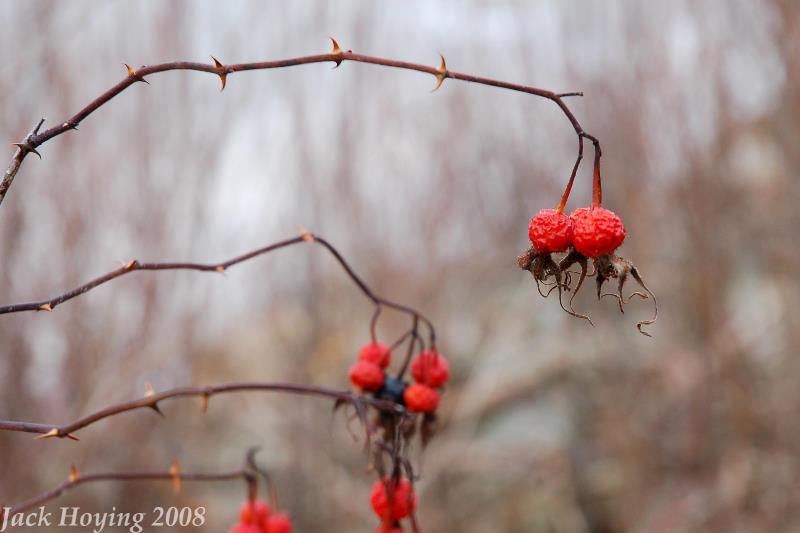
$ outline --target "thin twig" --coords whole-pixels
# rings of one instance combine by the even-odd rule
[[[8,518],[41,505],[56,498],[71,489],[84,484],[105,481],[131,481],[135,480],[152,481],[157,480],[174,482],[181,481],[215,482],[241,479],[247,481],[252,477],[252,473],[244,468],[229,472],[212,474],[194,473],[181,473],[175,472],[175,463],[169,472],[127,472],[84,474],[80,474],[73,468],[70,473],[69,480],[43,494],[8,507]],[[0,508],[0,525],[2,521],[4,508]]]
[[[300,236],[280,241],[223,262],[210,264],[182,262],[144,263],[134,259],[123,266],[62,294],[45,300],[0,306],[0,314],[4,314],[28,311],[52,311],[57,305],[83,294],[109,281],[135,271],[190,270],[223,273],[230,267],[278,249],[305,242],[317,243],[329,251],[351,279],[368,298],[377,306],[385,306],[410,315],[415,319],[420,319],[429,327],[431,342],[435,347],[435,329],[431,321],[421,313],[411,307],[394,302],[375,294],[355,272],[335,247],[323,238],[304,231]]]
[[[393,402],[359,395],[349,391],[336,390],[314,385],[286,383],[242,382],[207,386],[185,387],[174,388],[160,393],[152,393],[138,399],[117,404],[110,406],[68,424],[60,425],[0,420],[0,430],[39,433],[38,439],[56,437],[77,439],[73,433],[103,419],[129,411],[145,408],[149,408],[160,412],[158,403],[168,399],[184,397],[201,397],[204,401],[204,409],[208,399],[216,394],[251,391],[272,391],[324,397],[352,404],[358,409],[368,405],[382,411],[399,414],[406,413],[405,408]]]

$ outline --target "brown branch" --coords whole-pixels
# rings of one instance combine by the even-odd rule
[[[307,384],[244,382],[207,386],[185,387],[174,388],[160,393],[150,393],[138,399],[113,405],[69,423],[61,425],[0,420],[0,430],[36,433],[40,434],[37,439],[56,437],[78,439],[73,433],[103,419],[129,411],[145,408],[153,409],[160,413],[158,403],[168,399],[186,397],[202,397],[204,410],[210,397],[216,394],[251,391],[273,391],[331,398],[337,401],[352,404],[359,413],[365,413],[364,406],[368,405],[384,412],[400,414],[406,413],[405,407],[393,402],[360,395],[353,392],[331,389]],[[361,420],[368,420],[363,415]]]
[[[74,129],[93,112],[136,82],[147,82],[145,77],[156,73],[175,70],[188,70],[211,73],[219,76],[224,90],[228,74],[252,70],[261,70],[327,62],[333,62],[338,67],[343,61],[349,61],[416,71],[433,75],[438,80],[434,90],[439,88],[445,79],[454,79],[526,93],[551,100],[560,108],[569,121],[579,138],[586,137],[596,143],[596,139],[586,133],[563,99],[567,97],[582,96],[580,92],[557,93],[528,86],[460,73],[448,70],[443,56],[439,67],[432,67],[420,64],[356,54],[351,51],[343,51],[333,38],[333,50],[329,53],[281,60],[225,65],[212,56],[215,64],[179,61],[141,67],[136,70],[127,65],[127,76],[68,119],[42,133],[38,133],[39,126],[19,145],[3,181],[4,188],[0,188],[0,204],[3,197],[26,155],[45,142],[52,138]]]
[[[41,159],[41,156],[35,149],[31,141],[34,135],[36,135],[46,119],[42,118],[38,123],[20,143],[14,143],[13,146],[16,146],[16,150],[9,165],[6,170],[0,183],[0,204],[1,204],[17,173],[24,159],[28,152],[32,152],[37,154]]]
[[[212,482],[227,481],[239,479],[251,483],[254,479],[252,470],[248,470],[246,467],[254,468],[248,461],[241,469],[233,471],[213,474],[193,473],[180,473],[177,461],[168,472],[127,472],[84,474],[80,474],[72,467],[68,481],[38,496],[8,507],[8,518],[39,506],[60,496],[69,490],[84,484],[105,481],[131,481],[135,480],[150,481],[159,480],[172,482],[176,489],[182,481]],[[0,526],[3,522],[3,513],[6,507],[2,506],[0,510]],[[248,459],[251,452],[248,450]]]
[[[318,243],[331,253],[350,278],[367,297],[377,306],[385,306],[410,315],[415,319],[422,320],[429,328],[432,347],[435,348],[435,330],[431,321],[415,309],[386,299],[374,293],[355,272],[335,247],[323,238],[307,232],[303,230],[300,236],[277,242],[223,262],[211,264],[193,263],[144,263],[133,260],[119,268],[64,293],[46,300],[0,306],[0,314],[4,314],[28,311],[52,311],[57,305],[83,294],[107,282],[129,273],[137,271],[190,270],[222,273],[232,266],[278,249],[304,242]]]

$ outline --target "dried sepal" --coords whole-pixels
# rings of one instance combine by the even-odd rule
[[[613,254],[600,256],[595,259],[597,293],[599,299],[605,296],[611,296],[616,298],[621,312],[624,312],[624,304],[629,302],[635,296],[645,299],[652,298],[654,305],[654,314],[652,318],[637,323],[637,329],[646,336],[651,336],[651,334],[643,330],[643,326],[654,323],[658,314],[658,305],[655,295],[644,283],[636,267],[631,261]],[[646,293],[635,291],[626,298],[623,294],[623,286],[630,274]],[[616,278],[618,281],[616,293],[602,293],[602,286],[604,282]]]
[[[587,277],[595,277],[598,299],[607,296],[615,297],[621,311],[624,312],[624,307],[634,296],[646,299],[652,299],[654,304],[654,313],[653,318],[636,323],[638,331],[647,336],[652,336],[642,327],[654,323],[659,313],[656,298],[650,289],[645,285],[639,272],[633,263],[626,259],[613,254],[601,255],[592,260],[593,272],[588,272],[588,258],[572,248],[566,254],[557,264],[549,254],[540,254],[532,247],[517,258],[518,265],[531,273],[536,281],[539,292],[543,297],[547,297],[554,291],[558,290],[560,306],[570,315],[587,320],[590,324],[594,325],[590,317],[575,311],[573,303],[574,299]],[[633,278],[645,292],[636,291],[625,297],[622,291],[624,285],[629,276]],[[603,293],[602,288],[605,282],[611,279],[618,279],[617,289],[616,293]],[[566,306],[563,300],[565,292],[573,292]],[[570,270],[576,263],[580,268],[579,272]],[[542,291],[542,285],[549,287],[546,291]]]

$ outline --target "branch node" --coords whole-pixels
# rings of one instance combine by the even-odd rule
[[[211,57],[215,64],[215,69],[217,73],[221,80],[221,91],[225,90],[226,82],[226,77],[227,75],[226,68],[217,58],[212,55]]]

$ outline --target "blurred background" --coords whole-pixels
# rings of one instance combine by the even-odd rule
[[[539,209],[556,206],[575,159],[576,138],[567,120],[552,101],[449,80],[434,94],[432,76],[350,62],[335,70],[324,64],[230,75],[224,93],[217,77],[197,72],[164,72],[128,89],[72,131],[39,147],[43,160],[28,156],[0,210],[0,305],[50,298],[117,267],[120,260],[216,262],[297,234],[299,224],[331,240],[376,293],[418,308],[436,323],[441,351],[452,361],[453,377],[442,402],[440,430],[421,458],[419,518],[424,532],[705,532],[800,531],[800,382],[797,250],[800,196],[800,8],[794,0],[615,1],[375,2],[4,2],[0,3],[0,140],[17,143],[43,115],[46,128],[66,119],[125,76],[124,62],[136,66],[174,60],[244,62],[327,53],[330,35],[355,52],[437,66],[442,52],[451,70],[586,96],[567,100],[583,127],[602,141],[605,206],[620,214],[629,232],[620,253],[634,262],[659,299],[662,314],[646,339],[634,326],[652,313],[649,302],[633,301],[622,316],[611,298],[597,302],[590,282],[575,307],[593,317],[596,327],[564,314],[554,296],[543,300],[515,257],[527,248],[527,222]],[[301,245],[250,261],[220,276],[193,272],[134,273],[47,312],[0,316],[0,418],[61,424],[154,389],[252,380],[305,382],[347,390],[347,369],[368,337],[372,306],[322,248]],[[166,470],[174,457],[188,473],[238,469],[247,446],[261,445],[260,462],[275,475],[282,507],[293,515],[297,531],[371,531],[378,525],[367,502],[372,481],[362,446],[346,431],[346,416],[321,399],[269,394],[215,396],[205,417],[195,399],[163,403],[164,420],[148,410],[120,415],[80,431],[81,441],[33,441],[27,433],[0,433],[0,501],[13,504],[63,483],[73,462],[80,471]],[[83,486],[48,504],[48,509],[79,504],[84,512],[149,511],[156,505],[207,506],[207,531],[226,531],[246,493],[242,483],[189,484],[175,497],[169,484],[120,482]],[[590,203],[590,158],[579,175],[567,211]],[[389,342],[409,327],[405,317],[384,313],[378,335]]]

